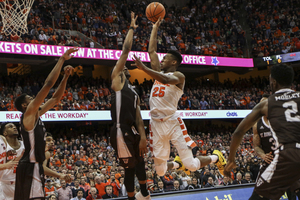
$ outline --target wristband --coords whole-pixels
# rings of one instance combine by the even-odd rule
[[[130,29],[134,30],[134,27],[131,26],[129,29],[130,31]]]

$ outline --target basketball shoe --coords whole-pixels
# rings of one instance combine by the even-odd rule
[[[218,159],[216,163],[215,163],[218,168],[219,172],[223,175],[224,175],[224,168],[227,163],[222,153],[223,152],[221,152],[218,150],[214,150],[212,154],[213,155],[217,155],[218,157]]]

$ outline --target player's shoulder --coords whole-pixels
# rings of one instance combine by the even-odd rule
[[[178,71],[175,71],[173,74],[173,75],[178,77],[179,78],[184,78],[185,80],[185,76],[182,72]]]

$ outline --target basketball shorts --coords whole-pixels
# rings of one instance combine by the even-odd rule
[[[193,159],[192,148],[196,147],[196,143],[192,140],[188,134],[186,127],[183,121],[179,115],[175,114],[173,116],[165,120],[161,120],[153,119],[150,120],[150,149],[154,158],[154,160],[160,164],[164,163],[168,161],[170,157],[170,140],[176,148],[180,157],[185,158],[189,157]]]
[[[1,181],[0,184],[0,190],[2,194],[0,196],[0,200],[3,200],[2,197],[6,197],[3,199],[8,200],[14,200],[15,185],[15,181],[4,181],[6,182]]]
[[[15,196],[15,200],[21,200],[40,199],[45,199],[44,188],[44,172],[42,164],[36,163],[19,162],[16,172]]]
[[[110,135],[110,141],[112,146],[116,152],[118,159],[119,157],[120,165],[126,168],[131,168],[135,167],[137,163],[142,162],[144,161],[143,157],[139,155],[139,148],[140,136],[138,132],[136,130],[134,126],[130,126],[125,124],[118,124],[117,126],[116,122],[111,128]]]
[[[278,200],[287,190],[289,188],[297,189],[299,183],[300,175],[300,148],[296,148],[296,144],[288,144],[282,148],[275,151],[273,160],[267,167],[262,167],[257,178],[254,191],[259,195],[272,200]]]

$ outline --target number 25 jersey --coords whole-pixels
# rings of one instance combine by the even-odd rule
[[[281,89],[274,94],[268,98],[268,117],[270,124],[270,126],[273,136],[277,143],[285,144],[290,143],[296,143],[296,142],[300,143],[300,114],[298,110],[300,106],[300,92],[296,91],[296,92],[290,89]]]
[[[155,81],[152,87],[149,104],[150,102],[150,108],[151,118],[157,119],[161,119],[172,116],[177,110],[178,102],[181,97],[183,93],[183,91],[175,85],[167,84],[163,84],[156,80]],[[171,75],[174,73],[167,73],[164,75]]]

